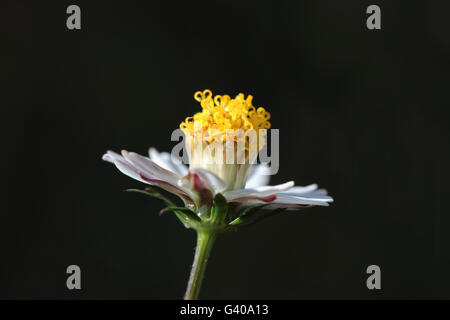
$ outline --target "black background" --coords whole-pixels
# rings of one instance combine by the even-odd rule
[[[184,118],[200,110],[193,92],[209,88],[216,94],[253,94],[255,106],[264,106],[272,115],[272,128],[280,128],[280,171],[270,182],[279,183],[294,179],[299,186],[316,182],[327,188],[336,201],[330,207],[279,215],[244,231],[217,239],[208,267],[201,297],[212,299],[324,299],[450,298],[450,216],[444,199],[448,191],[449,164],[448,85],[450,41],[448,22],[449,3],[444,1],[306,1],[115,1],[2,2],[0,62],[1,66],[2,194],[0,232],[0,298],[50,298],[177,299],[183,295],[193,255],[195,232],[186,229],[170,214],[158,216],[162,203],[120,190],[142,186],[100,159],[106,149],[127,150],[145,154],[150,146],[169,151],[174,145],[169,136]],[[374,263],[382,267],[382,291],[369,291],[366,287],[366,267]],[[82,291],[70,291],[65,287],[67,265],[78,264],[82,270]],[[66,7],[72,3],[82,7],[82,30],[71,31],[66,28]],[[382,30],[371,31],[366,28],[366,7],[377,3],[382,9]]]

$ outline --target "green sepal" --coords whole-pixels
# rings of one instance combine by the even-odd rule
[[[227,205],[227,201],[223,195],[219,193],[214,197],[213,202],[213,204],[211,208],[209,221],[214,224],[222,224],[225,220],[227,216],[227,212],[228,208]]]
[[[147,188],[143,190],[139,189],[128,189],[124,191],[129,192],[134,192],[146,195],[163,201],[168,207],[160,211],[160,214],[166,211],[173,211],[177,217],[182,223],[185,227],[189,228],[193,228],[195,229],[200,221],[200,219],[191,209],[184,207],[178,207],[171,201],[165,197],[157,191],[151,188]]]
[[[188,208],[184,207],[166,207],[160,211],[160,215],[165,212],[170,211],[185,215],[188,219],[192,219],[198,222],[202,221],[201,220],[196,214],[195,212]]]
[[[279,208],[271,210],[262,210],[269,204],[260,205],[249,207],[243,210],[240,216],[229,223],[226,229],[226,232],[236,231],[242,227],[246,227],[247,226],[252,225],[262,220],[275,215],[285,210],[285,208]]]
[[[166,205],[171,207],[175,207],[175,204],[171,201],[162,195],[162,194],[155,190],[151,188],[145,188],[144,190],[138,189],[127,189],[123,191],[128,192],[134,192],[142,194],[149,196],[153,198],[156,198],[163,201]]]
[[[230,222],[229,225],[236,226],[246,224],[248,224],[259,210],[268,205],[269,204],[261,204],[263,205],[250,206],[246,207],[237,218]]]

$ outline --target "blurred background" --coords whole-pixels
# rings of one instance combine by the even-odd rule
[[[450,43],[448,17],[450,3],[443,1],[196,1],[53,1],[7,1],[1,3],[1,88],[2,192],[0,232],[0,299],[180,299],[184,293],[195,247],[195,232],[185,229],[172,214],[157,215],[163,203],[121,190],[144,187],[100,159],[105,150],[127,150],[145,154],[150,146],[169,151],[174,145],[169,135],[187,117],[201,109],[193,97],[195,91],[210,88],[214,94],[253,94],[256,107],[263,106],[272,114],[272,127],[280,129],[280,170],[271,183],[295,180],[298,185],[316,183],[327,188],[336,201],[329,207],[279,215],[241,232],[218,238],[209,261],[201,297],[211,299],[383,299],[450,298],[450,213],[444,199],[448,194],[449,161],[448,86]],[[66,268],[73,263],[82,269],[82,291],[66,289]],[[73,3],[81,7],[82,30],[71,31],[66,28],[66,8]],[[373,3],[381,7],[382,30],[371,31],[366,28],[366,8]],[[380,265],[382,290],[366,289],[366,267],[373,264]]]

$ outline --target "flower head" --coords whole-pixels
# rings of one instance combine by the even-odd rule
[[[293,181],[273,186],[268,186],[269,178],[267,165],[255,163],[256,156],[265,143],[266,130],[270,128],[270,114],[263,108],[255,108],[252,103],[252,96],[237,95],[233,100],[227,95],[213,97],[210,89],[195,93],[194,98],[201,103],[202,111],[187,119],[179,125],[186,137],[186,144],[190,162],[189,168],[183,164],[174,160],[169,153],[161,153],[150,147],[148,158],[132,152],[122,151],[121,155],[109,150],[103,157],[104,160],[113,163],[123,173],[146,184],[153,185],[178,196],[184,202],[184,207],[178,207],[168,199],[153,190],[139,191],[148,195],[162,199],[186,226],[199,230],[212,227],[217,232],[226,231],[258,220],[257,211],[278,209],[299,210],[315,206],[326,206],[333,200],[324,189],[319,189],[315,183],[304,187],[295,186]]]

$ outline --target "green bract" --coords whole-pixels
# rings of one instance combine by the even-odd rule
[[[225,233],[238,230],[242,227],[251,225],[267,217],[272,216],[286,209],[280,208],[267,210],[268,204],[263,204],[256,202],[250,202],[243,204],[228,202],[221,193],[216,194],[213,200],[208,214],[200,214],[187,207],[179,207],[170,200],[157,191],[152,188],[147,188],[143,190],[139,189],[129,189],[125,191],[140,193],[163,201],[167,206],[160,211],[160,214],[170,211],[173,212],[186,228],[190,228],[199,232],[203,232],[215,234]]]

